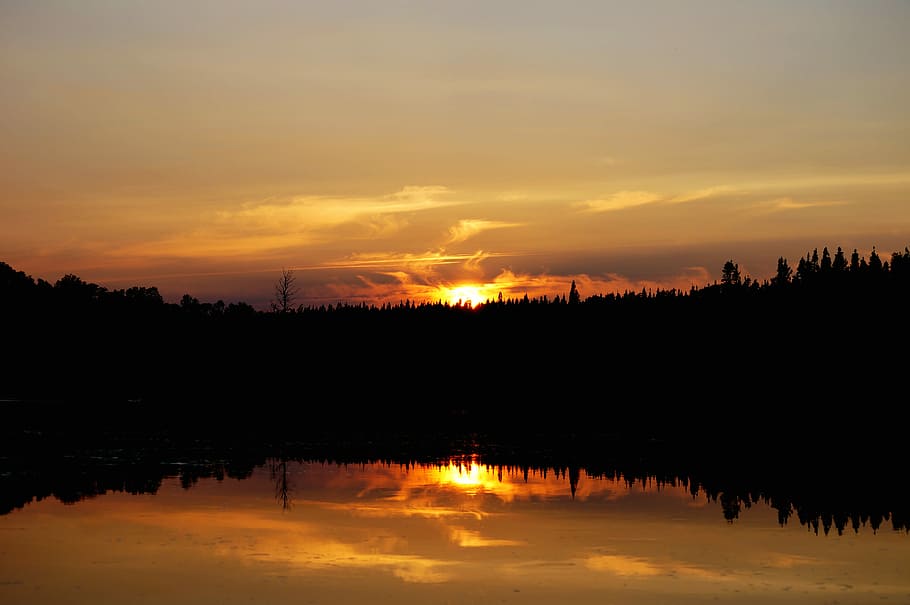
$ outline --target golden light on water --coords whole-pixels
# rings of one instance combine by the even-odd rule
[[[378,601],[412,605],[431,602],[520,602],[529,604],[622,602],[637,605],[660,602],[717,600],[739,605],[760,601],[776,605],[841,603],[902,602],[908,590],[903,565],[910,548],[905,535],[897,532],[860,533],[822,539],[793,522],[783,528],[769,504],[758,501],[732,525],[723,520],[719,504],[702,494],[696,500],[684,485],[633,485],[620,478],[599,478],[565,469],[539,469],[485,464],[480,457],[467,455],[429,465],[288,463],[287,470],[297,498],[293,508],[284,509],[271,498],[275,476],[264,466],[243,480],[204,478],[188,490],[177,477],[165,479],[155,494],[132,495],[115,491],[71,505],[47,497],[0,517],[0,603],[69,603],[128,602],[138,594],[153,594],[162,602],[185,605],[211,600],[211,594],[232,594],[238,600],[292,602],[306,593],[313,602],[361,603],[366,595],[379,595]],[[568,481],[580,476],[578,492],[571,498]],[[830,581],[835,568],[839,584]]]
[[[484,464],[475,456],[463,459],[453,459],[435,468],[427,467],[420,472],[415,472],[404,478],[402,488],[406,492],[413,490],[420,492],[428,485],[434,484],[441,489],[456,489],[469,496],[482,494],[494,497],[503,502],[511,502],[517,499],[541,497],[566,497],[571,493],[567,478],[549,477],[535,470],[526,476],[516,469],[505,469]]]
[[[491,469],[481,466],[475,460],[464,463],[450,461],[448,465],[442,467],[438,470],[437,479],[440,484],[449,484],[466,488],[468,493],[473,495],[480,491],[496,491],[501,487],[501,483]]]

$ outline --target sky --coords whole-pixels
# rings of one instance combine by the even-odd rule
[[[903,0],[671,1],[407,1],[0,0],[0,261],[52,283],[67,273],[107,287],[156,286],[170,302],[187,292],[203,301],[245,302],[267,309],[282,270],[294,271],[300,304],[427,301],[566,294],[574,278],[582,295],[711,284],[728,258],[754,279],[770,279],[780,255],[794,264],[815,247],[890,254],[910,244],[910,3]]]

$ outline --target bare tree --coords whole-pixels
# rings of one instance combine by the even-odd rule
[[[299,288],[296,284],[296,277],[291,269],[282,269],[282,275],[275,284],[275,294],[271,306],[273,311],[281,313],[287,313],[293,310],[294,306],[294,302],[299,292]]]

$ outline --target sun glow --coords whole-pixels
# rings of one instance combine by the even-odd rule
[[[441,294],[441,298],[452,305],[475,307],[495,298],[488,292],[489,288],[483,285],[464,284],[453,287],[440,287]]]

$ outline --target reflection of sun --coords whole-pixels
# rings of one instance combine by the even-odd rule
[[[441,466],[433,473],[437,482],[442,485],[454,485],[465,490],[467,494],[472,496],[482,492],[494,493],[502,496],[504,492],[511,492],[511,486],[503,483],[491,468],[481,465],[476,459],[472,458],[468,460],[451,461],[446,465]]]
[[[442,482],[455,484],[463,486],[476,486],[482,483],[479,466],[473,462],[466,465],[457,465],[451,462],[448,467],[443,469],[443,473],[440,478]]]

